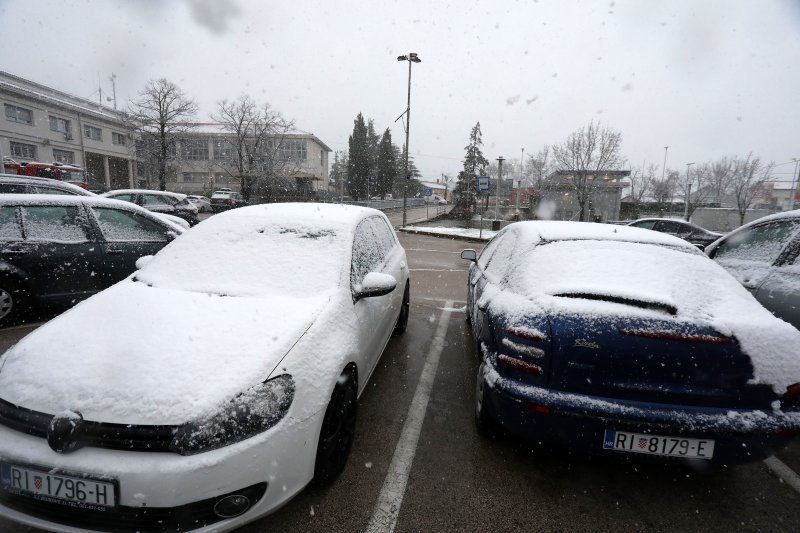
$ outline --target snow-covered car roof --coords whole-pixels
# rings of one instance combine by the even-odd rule
[[[115,190],[111,190],[100,195],[106,197],[113,195],[122,194],[152,194],[168,196],[182,200],[186,198],[187,194],[173,192],[147,189],[119,189]]]
[[[52,187],[71,192],[76,195],[87,196],[96,196],[96,194],[70,182],[66,181],[53,179],[49,178],[8,174],[0,174],[0,181],[7,183],[15,183],[33,185],[38,185]]]
[[[193,229],[160,253],[135,275],[137,279],[157,287],[230,296],[260,296],[279,295],[299,297],[324,293],[341,286],[345,268],[349,274],[349,258],[353,233],[359,221],[370,215],[385,216],[379,211],[362,207],[325,204],[292,203],[249,206],[215,215]]]
[[[533,304],[551,315],[578,313],[587,317],[631,316],[684,323],[708,324],[724,335],[735,337],[754,363],[756,381],[772,384],[778,393],[783,393],[787,386],[800,380],[800,360],[790,347],[800,344],[800,332],[765,309],[725,270],[686,241],[660,233],[635,228],[579,223],[534,223],[511,224],[505,231],[517,231],[518,239],[509,255],[503,294],[494,294],[493,299],[508,313],[524,312]]]
[[[626,242],[633,242],[666,246],[677,247],[693,253],[698,252],[695,246],[682,239],[667,234],[640,228],[608,224],[562,221],[527,221],[510,224],[505,230],[515,228],[523,234],[526,241],[538,240],[538,238],[549,241],[566,240],[608,240]]]

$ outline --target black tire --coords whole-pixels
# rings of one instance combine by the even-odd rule
[[[482,362],[479,366],[475,390],[475,407],[474,414],[475,422],[478,433],[485,437],[496,437],[500,432],[499,424],[489,416],[486,407],[486,401],[484,391],[484,386],[483,373],[485,363]]]
[[[324,417],[320,433],[316,457],[313,484],[319,487],[323,487],[332,483],[341,473],[346,465],[354,437],[357,409],[357,388],[355,379],[351,373],[346,371],[338,381],[334,389]]]
[[[28,297],[27,292],[19,283],[12,279],[8,278],[0,278],[0,325],[8,325],[12,323],[16,323],[24,314],[28,306]]]
[[[400,311],[395,327],[393,331],[393,335],[398,335],[402,334],[406,331],[410,312],[410,290],[408,282],[405,288]]]

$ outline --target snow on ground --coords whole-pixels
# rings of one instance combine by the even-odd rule
[[[442,227],[414,226],[407,226],[404,231],[415,233],[448,236],[454,236],[478,239],[489,240],[498,232],[484,229],[481,233],[480,229],[472,228]]]

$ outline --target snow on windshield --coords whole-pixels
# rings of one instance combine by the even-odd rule
[[[349,254],[351,245],[352,223],[348,218],[325,216],[329,209],[302,208],[308,204],[299,204],[293,209],[283,206],[271,209],[258,206],[230,211],[203,222],[167,247],[135,275],[138,281],[160,287],[233,296],[265,296],[276,295],[304,297],[327,292],[341,284],[343,269],[349,270]]]

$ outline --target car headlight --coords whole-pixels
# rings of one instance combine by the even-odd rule
[[[290,375],[284,374],[257,385],[233,398],[223,409],[213,415],[186,423],[179,427],[170,444],[171,450],[182,455],[190,455],[220,448],[240,441],[267,430],[279,422],[287,412],[293,400],[295,388],[294,381]]]

